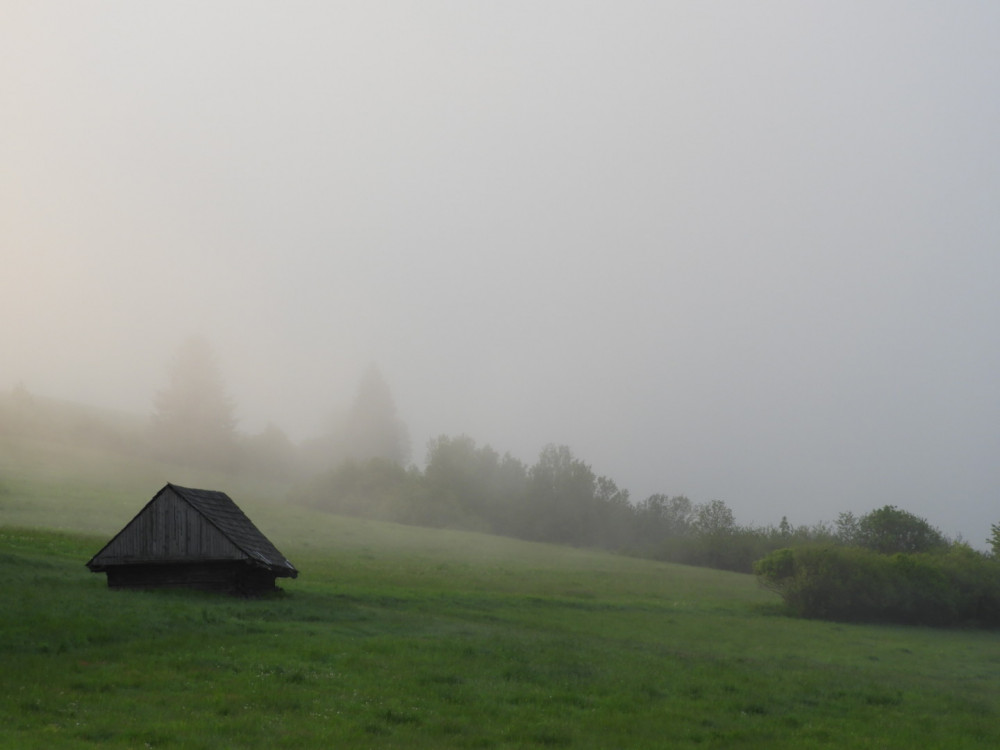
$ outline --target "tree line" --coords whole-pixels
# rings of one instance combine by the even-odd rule
[[[924,538],[908,524],[899,522],[894,530],[878,511],[858,519],[849,513],[841,514],[836,523],[794,527],[784,517],[777,526],[739,525],[731,508],[722,499],[696,503],[682,495],[654,494],[637,503],[612,479],[597,474],[565,445],[546,445],[532,466],[463,435],[458,437],[440,436],[429,443],[425,469],[406,468],[383,458],[346,462],[297,485],[290,493],[291,501],[326,511],[411,524],[467,529],[536,541],[606,549],[615,552],[661,560],[750,573],[756,561],[779,548],[822,544],[853,546],[893,535],[911,535],[914,545]],[[932,530],[925,533],[937,543],[949,544],[942,534]]]
[[[844,512],[834,522],[795,527],[784,517],[778,525],[741,525],[724,501],[695,502],[682,495],[654,494],[637,503],[609,477],[598,475],[565,445],[547,445],[532,465],[464,436],[441,436],[429,442],[424,469],[409,463],[409,437],[399,418],[388,386],[374,365],[365,372],[349,412],[324,435],[297,446],[274,424],[255,436],[237,432],[234,403],[228,396],[211,347],[202,339],[190,339],[180,348],[169,369],[167,386],[156,394],[152,418],[142,434],[130,435],[124,426],[96,417],[92,412],[34,398],[21,385],[0,401],[0,431],[43,437],[59,434],[120,450],[142,451],[159,459],[220,470],[243,470],[291,483],[290,501],[322,510],[410,524],[471,530],[535,541],[596,548],[659,560],[756,574],[761,583],[781,595],[790,611],[800,616],[934,624],[1000,624],[1000,523],[991,526],[990,553],[977,552],[960,540],[950,540],[925,520],[889,504],[860,517]]]
[[[474,530],[535,541],[591,547],[661,560],[756,574],[762,585],[780,594],[790,614],[811,618],[932,625],[1000,627],[1000,523],[991,526],[990,553],[979,552],[960,540],[950,539],[924,519],[890,504],[858,517],[846,511],[833,523],[794,527],[784,517],[777,526],[738,525],[731,509],[721,499],[698,504],[683,496],[653,495],[636,504],[612,479],[597,475],[566,446],[548,445],[531,466],[466,437],[440,437],[430,442],[425,470],[404,467],[383,458],[346,462],[295,487],[290,499],[317,509],[403,523]]]

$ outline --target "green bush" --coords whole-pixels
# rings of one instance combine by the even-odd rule
[[[884,555],[865,549],[831,546],[777,550],[756,562],[754,571],[762,585],[779,593],[791,611],[802,617],[848,621],[891,622],[941,626],[961,625],[1000,626],[1000,564],[963,545],[955,545],[945,553]]]

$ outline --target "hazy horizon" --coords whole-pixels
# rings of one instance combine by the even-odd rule
[[[531,463],[547,443],[562,444],[640,500],[655,492],[726,501],[743,523],[809,523],[893,503],[979,545],[1000,517],[1000,293],[1000,8],[986,4],[840,3],[460,3],[418,3],[6,3],[0,13],[0,85],[4,138],[0,139],[1,389],[21,384],[39,394],[148,414],[177,347],[192,333],[211,341],[244,431],[256,432],[272,421],[297,440],[322,433],[334,412],[348,408],[364,369],[376,363],[388,383],[420,464],[430,437],[463,434]]]

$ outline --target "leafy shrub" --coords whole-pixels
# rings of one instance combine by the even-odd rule
[[[865,549],[832,546],[777,550],[758,561],[753,568],[761,584],[780,594],[791,611],[802,617],[848,621],[892,622],[941,626],[967,624],[989,627],[1000,626],[1000,564],[963,545],[955,545],[945,553],[884,555]]]

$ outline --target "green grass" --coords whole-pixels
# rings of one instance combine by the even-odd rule
[[[90,463],[91,478],[70,470],[45,473],[8,457],[0,484],[0,747],[7,748],[547,748],[990,748],[1000,746],[1000,638],[993,632],[843,625],[783,617],[777,597],[759,588],[752,577],[470,534],[345,519],[269,503],[266,491],[204,483],[229,492],[302,572],[298,580],[283,582],[284,596],[245,601],[189,592],[114,592],[82,565],[168,478],[138,488],[147,468],[128,466],[110,482]],[[86,519],[86,535],[50,529],[73,527],[66,519]]]
[[[631,747],[993,747],[1000,741],[1000,644],[993,633],[836,625],[787,619],[749,577],[447,532],[421,531],[339,519],[311,519],[308,543],[288,548],[303,576],[285,584],[286,595],[256,602],[193,593],[112,591],[81,565],[104,539],[16,529],[0,531],[0,575],[5,582],[0,627],[0,744],[4,747],[318,747]]]

